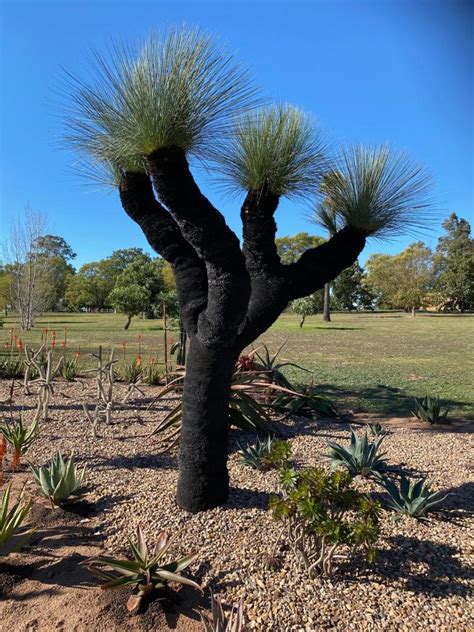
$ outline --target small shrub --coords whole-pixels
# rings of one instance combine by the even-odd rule
[[[7,379],[17,379],[23,377],[24,373],[24,363],[22,359],[16,356],[9,356],[3,360],[0,364],[0,378]]]
[[[17,499],[10,508],[11,485],[4,490],[1,498],[0,509],[0,556],[4,556],[19,549],[27,540],[35,529],[26,530],[22,525],[32,506],[32,500],[22,505],[24,492],[23,489]]]
[[[102,589],[109,589],[127,585],[134,587],[134,592],[127,602],[127,609],[133,613],[137,612],[144,597],[153,590],[163,588],[171,582],[189,585],[201,591],[200,586],[193,581],[182,576],[181,572],[189,566],[196,559],[196,554],[192,554],[175,561],[165,562],[165,557],[169,547],[168,537],[165,532],[161,533],[152,553],[149,548],[140,526],[138,526],[136,543],[129,541],[133,559],[122,560],[109,557],[99,556],[86,561],[85,564],[93,573],[107,581],[102,585]]]
[[[430,490],[430,482],[423,479],[416,482],[410,480],[402,474],[398,486],[391,480],[386,478],[382,479],[381,484],[390,495],[386,501],[387,507],[399,513],[406,514],[413,517],[418,518],[422,517],[445,499],[449,494],[441,491],[435,492]]]
[[[433,424],[449,423],[447,420],[448,410],[441,412],[440,400],[439,397],[433,398],[427,395],[422,401],[415,399],[415,410],[411,412],[414,416],[423,421]]]
[[[339,466],[345,467],[351,476],[361,475],[367,477],[372,474],[379,475],[380,473],[391,469],[382,458],[385,453],[379,454],[379,448],[386,435],[379,436],[379,438],[373,442],[369,442],[366,431],[361,439],[351,427],[351,441],[349,446],[344,446],[335,442],[327,442],[329,449],[327,457],[331,462],[332,470]]]
[[[161,384],[162,378],[162,372],[157,362],[151,359],[143,369],[142,377],[144,382],[149,385],[157,385]]]
[[[0,432],[13,449],[12,465],[12,470],[16,470],[20,464],[21,455],[24,455],[37,437],[39,432],[39,421],[38,416],[27,428],[23,423],[23,418],[21,414],[19,420],[15,422],[6,422],[5,426],[0,427]]]
[[[45,465],[38,468],[32,465],[30,466],[35,479],[43,494],[50,500],[53,505],[59,506],[72,496],[78,496],[81,492],[86,466],[79,472],[76,467],[73,453],[68,461],[58,452]]]
[[[287,535],[293,552],[308,573],[311,579],[318,575],[330,577],[332,573],[334,560],[346,558],[361,550],[365,551],[370,561],[375,555],[375,544],[379,535],[379,526],[380,506],[365,495],[351,487],[352,479],[348,472],[340,471],[328,473],[324,469],[314,468],[302,470],[283,468],[280,473],[280,483],[282,487],[282,494],[271,495],[270,506],[274,519],[286,521]],[[342,553],[341,547],[347,547],[348,553]]]
[[[215,596],[211,593],[211,619],[202,615],[201,618],[204,632],[242,632],[244,624],[243,600],[241,600],[238,606],[233,607],[229,617],[225,615],[219,596]]]
[[[65,359],[60,368],[60,373],[61,377],[67,381],[74,381],[78,375],[79,371],[78,362],[77,358],[73,358],[71,359]]]
[[[260,440],[259,437],[254,445],[241,450],[242,458],[243,463],[258,470],[265,471],[274,468],[279,468],[286,464],[288,460],[291,451],[291,447],[288,441],[275,439],[269,437],[265,440]]]

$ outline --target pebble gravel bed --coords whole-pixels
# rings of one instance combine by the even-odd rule
[[[177,475],[176,452],[158,454],[162,439],[149,433],[168,410],[162,403],[147,411],[144,400],[136,402],[136,409],[117,411],[112,426],[99,426],[100,439],[93,438],[81,404],[94,401],[94,384],[86,380],[57,386],[51,409],[51,420],[43,424],[41,434],[27,456],[38,465],[57,451],[74,451],[79,462],[88,464],[89,501],[96,504],[97,511],[89,520],[109,554],[123,549],[139,522],[151,541],[164,529],[173,536],[175,554],[199,553],[198,561],[191,567],[191,576],[221,595],[224,603],[231,604],[243,599],[249,629],[260,631],[296,631],[341,630],[462,631],[474,629],[474,610],[470,599],[473,583],[473,535],[474,484],[472,478],[472,446],[469,428],[443,429],[392,427],[384,443],[388,463],[405,466],[414,476],[425,476],[434,481],[434,487],[451,491],[440,512],[424,522],[405,517],[396,520],[393,513],[383,512],[379,555],[372,565],[359,557],[338,567],[333,580],[309,579],[280,539],[281,525],[273,521],[267,509],[269,495],[278,489],[277,473],[256,471],[241,463],[237,448],[253,438],[234,431],[229,466],[232,488],[230,502],[224,507],[193,516],[177,508],[174,497]],[[349,426],[340,423],[296,419],[285,423],[284,431],[292,445],[292,460],[304,466],[321,465],[326,440],[349,441]],[[35,399],[17,393],[14,408],[33,409]],[[276,554],[280,564],[270,569],[267,556]],[[0,400],[8,394],[9,383],[0,383]],[[149,399],[159,389],[147,386],[145,393]],[[118,384],[118,396],[127,387]],[[376,488],[365,481],[357,484]]]

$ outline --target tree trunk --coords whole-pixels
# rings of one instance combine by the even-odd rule
[[[183,413],[179,458],[179,474],[177,494],[177,502],[180,507],[193,513],[219,506],[227,501],[229,490],[229,477],[227,469],[229,424],[228,413],[231,379],[239,353],[231,349],[222,347],[210,348],[203,345],[197,338],[192,337],[186,363],[186,374],[182,401]]]
[[[302,315],[302,317],[299,324],[299,325],[301,329],[305,321],[305,315]]]
[[[128,319],[125,325],[124,326],[124,330],[128,330],[131,323],[132,318],[129,314]]]
[[[330,312],[330,285],[329,283],[325,283],[324,288],[324,298],[323,315],[323,319],[326,323],[331,321]]]
[[[414,307],[413,306],[411,312],[413,317],[415,317],[416,313],[416,308]]]

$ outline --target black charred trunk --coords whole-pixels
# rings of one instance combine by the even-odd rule
[[[193,513],[219,506],[227,501],[229,492],[229,477],[227,469],[229,425],[228,418],[228,409],[232,374],[239,353],[226,347],[208,348],[195,337],[191,342],[187,358],[185,383],[182,401],[183,411],[179,458],[179,476],[177,494],[177,502],[180,507]]]

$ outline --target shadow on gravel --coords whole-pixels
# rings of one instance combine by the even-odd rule
[[[118,455],[110,457],[102,457],[94,456],[91,460],[95,466],[111,468],[124,468],[132,471],[136,469],[150,469],[154,470],[167,469],[178,469],[177,458],[165,453],[152,455]]]
[[[269,497],[269,493],[245,488],[230,487],[229,501],[222,507],[223,510],[236,509],[247,509],[254,508],[266,510],[268,509]]]
[[[463,563],[457,556],[459,552],[455,547],[428,540],[422,540],[415,538],[408,538],[402,535],[397,535],[389,538],[391,546],[389,550],[381,551],[374,565],[376,570],[382,575],[389,577],[403,578],[405,589],[418,593],[427,594],[438,597],[445,597],[451,595],[466,597],[471,593],[467,584],[474,579],[474,570]],[[423,569],[419,570],[421,564]],[[460,580],[465,580],[462,584]]]
[[[474,482],[467,482],[457,487],[450,488],[445,491],[449,494],[441,506],[443,512],[448,511],[450,513],[444,516],[444,517],[449,519],[451,516],[456,517],[466,517],[474,515]]]

